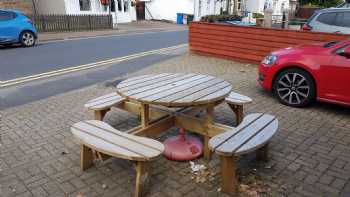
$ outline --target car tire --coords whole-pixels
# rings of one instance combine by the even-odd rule
[[[288,106],[297,107],[304,107],[309,105],[315,101],[316,95],[316,88],[315,83],[311,75],[305,71],[300,69],[295,68],[291,68],[280,72],[276,78],[273,83],[273,90],[275,95],[281,103]]]
[[[35,45],[36,39],[34,33],[33,33],[30,31],[25,31],[21,33],[19,39],[22,46],[27,47],[31,47]]]

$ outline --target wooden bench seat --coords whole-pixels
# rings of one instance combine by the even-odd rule
[[[125,99],[118,94],[116,93],[111,93],[106,95],[90,100],[84,106],[90,110],[94,111],[95,119],[98,120],[102,121],[105,115],[112,107],[121,103],[124,102]]]
[[[257,150],[257,159],[267,160],[268,146],[268,142],[277,131],[278,127],[278,120],[274,116],[267,114],[258,113],[254,113],[249,115],[245,117],[240,125],[234,129],[215,136],[209,141],[209,145],[210,149],[220,156],[222,178],[221,183],[221,187],[223,192],[227,193],[234,194],[236,190],[235,166],[235,162],[238,156],[252,152]]]
[[[228,104],[231,109],[232,109],[236,116],[236,123],[237,125],[241,123],[243,118],[243,106],[246,104],[252,103],[253,100],[249,97],[239,94],[235,92],[231,92],[228,97],[225,98],[226,103]]]
[[[141,196],[148,181],[149,172],[148,169],[148,162],[156,158],[164,152],[164,145],[160,142],[149,138],[136,136],[124,133],[115,129],[106,123],[98,120],[87,120],[89,121],[84,121],[74,124],[71,128],[72,133],[79,141],[81,145],[81,169],[85,170],[92,166],[94,153],[95,151],[101,159],[106,159],[110,156],[127,160],[136,161],[136,169],[137,173],[136,178],[136,183],[135,196]]]

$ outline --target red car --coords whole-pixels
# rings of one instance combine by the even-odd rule
[[[259,67],[259,75],[258,80],[261,86],[268,91],[272,91],[276,95],[280,102],[288,106],[299,107],[307,106],[316,100],[346,105],[350,106],[350,40],[303,45],[292,47],[279,50],[273,52],[264,59]]]

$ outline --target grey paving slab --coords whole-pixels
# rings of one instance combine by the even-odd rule
[[[304,109],[292,108],[281,105],[270,94],[263,91],[256,83],[257,66],[195,55],[184,55],[167,61],[159,63],[123,77],[128,77],[141,74],[170,72],[193,73],[199,73],[212,75],[226,79],[232,84],[235,91],[251,97],[255,101],[245,107],[245,113],[264,112],[273,114],[278,117],[280,125],[278,133],[272,138],[269,162],[265,163],[256,162],[254,154],[241,157],[238,163],[239,184],[248,184],[252,188],[256,187],[260,196],[348,196],[350,189],[350,109],[344,107],[319,103]],[[1,111],[0,184],[0,196],[75,196],[82,194],[87,197],[94,196],[131,196],[133,191],[135,174],[132,163],[118,159],[111,159],[104,162],[99,162],[93,167],[85,172],[81,172],[79,166],[79,146],[73,138],[69,130],[72,124],[79,121],[93,118],[92,114],[83,108],[83,104],[90,99],[114,91],[112,87],[106,87],[103,83],[62,94],[20,106],[11,108]],[[212,173],[212,178],[203,183],[195,183],[188,162],[174,162],[161,158],[151,164],[152,171],[151,186],[149,196],[226,196],[218,192],[220,178],[219,174],[219,160],[215,155],[213,160],[208,163],[201,159],[195,161],[207,165]],[[120,130],[126,130],[138,124],[139,120],[134,116],[119,110],[114,109],[106,115],[105,121]],[[216,120],[222,123],[233,125],[234,117],[228,106],[222,104],[215,110]],[[168,136],[174,134],[176,130],[172,129],[159,139],[163,140]],[[243,192],[240,196],[248,196],[256,193]],[[108,186],[103,189],[102,185]]]

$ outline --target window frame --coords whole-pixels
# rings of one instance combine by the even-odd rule
[[[79,0],[79,5],[80,11],[91,11],[91,0]],[[85,3],[83,2],[88,2],[88,7],[85,8],[83,4]]]

